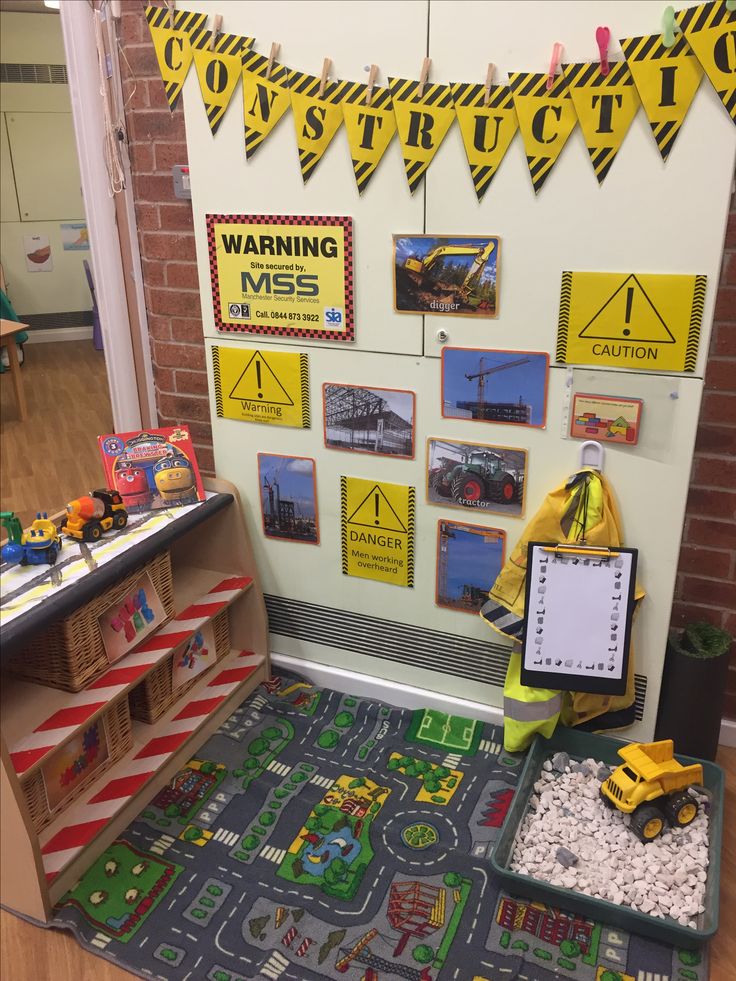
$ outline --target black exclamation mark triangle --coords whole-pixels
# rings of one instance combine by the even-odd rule
[[[379,513],[379,494],[377,491],[374,496],[375,514],[375,519],[374,524],[379,525],[380,524]]]
[[[634,288],[630,286],[627,289],[626,303],[625,318],[625,322],[628,326],[631,322],[631,317],[634,294]],[[630,336],[630,330],[627,326],[622,332],[624,336]]]
[[[260,360],[256,360],[255,365],[257,377],[258,398],[263,399],[262,385],[261,378],[261,367]]]

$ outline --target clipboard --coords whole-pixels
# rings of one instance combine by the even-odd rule
[[[572,543],[528,542],[524,627],[522,636],[521,683],[526,686],[614,695],[624,694],[627,684],[638,550],[624,547],[605,548]]]

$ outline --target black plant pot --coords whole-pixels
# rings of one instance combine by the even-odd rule
[[[676,753],[713,761],[717,753],[729,659],[728,652],[718,657],[706,658],[686,656],[668,640],[655,735],[655,740],[673,738]]]

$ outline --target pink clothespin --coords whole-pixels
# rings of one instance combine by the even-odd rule
[[[608,75],[610,70],[608,59],[608,49],[611,33],[609,28],[605,26],[597,27],[596,34],[596,40],[599,50],[600,67],[601,73],[604,77]]]
[[[555,82],[556,73],[562,56],[563,46],[560,42],[555,42],[552,53],[546,85],[547,91],[551,90]]]

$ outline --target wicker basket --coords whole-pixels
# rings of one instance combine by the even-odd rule
[[[145,679],[131,691],[129,698],[131,715],[136,719],[148,723],[155,723],[172,704],[185,694],[206,672],[202,672],[174,690],[172,684],[173,658],[178,655],[178,649],[147,675]],[[215,641],[215,662],[206,670],[208,671],[229,652],[229,614],[227,608],[215,616],[212,622]]]
[[[81,690],[92,680],[111,666],[106,655],[98,619],[112,604],[124,600],[144,572],[148,574],[166,613],[165,623],[173,615],[174,607],[170,555],[166,550],[97,597],[34,637],[32,642],[19,656],[8,663],[8,670],[15,675],[51,687],[75,692]]]
[[[21,780],[21,786],[35,831],[39,833],[53,820],[56,815],[67,809],[74,800],[92,783],[132,748],[133,742],[130,713],[127,698],[123,698],[100,714],[104,724],[108,753],[106,760],[92,771],[87,778],[79,782],[64,800],[52,812],[49,808],[43,776],[40,768],[36,770],[25,780]]]

